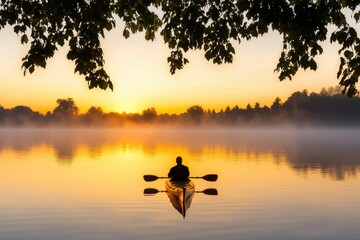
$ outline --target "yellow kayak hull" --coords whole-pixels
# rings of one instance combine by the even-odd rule
[[[194,183],[190,180],[191,181],[172,181],[168,180],[165,182],[166,192],[174,208],[181,213],[184,218],[185,218],[187,210],[189,209],[195,192],[195,187]]]

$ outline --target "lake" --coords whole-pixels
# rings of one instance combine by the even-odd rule
[[[360,240],[360,129],[252,129],[147,129],[4,129],[0,130],[0,240],[9,240],[122,239],[207,239],[261,239],[272,240],[291,239]],[[182,156],[184,164],[189,167],[191,176],[202,176],[213,173],[219,176],[217,182],[209,182],[202,179],[194,179],[196,190],[201,191],[195,194],[185,219],[173,207],[166,193],[162,192],[148,196],[143,193],[146,188],[165,190],[164,179],[148,182],[143,181],[143,174],[166,176],[178,155]],[[217,188],[218,195],[207,195],[200,192],[208,188]]]

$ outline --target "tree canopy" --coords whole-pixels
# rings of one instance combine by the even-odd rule
[[[158,31],[171,52],[167,59],[172,75],[190,61],[184,55],[190,50],[202,49],[206,59],[216,64],[231,63],[235,53],[234,44],[257,37],[272,31],[278,32],[283,38],[283,47],[275,71],[279,72],[279,80],[291,79],[299,69],[317,70],[315,57],[324,51],[320,43],[327,39],[340,45],[339,53],[340,63],[337,75],[344,93],[351,97],[357,95],[358,91],[356,87],[360,73],[360,41],[356,28],[360,18],[360,11],[357,0],[269,0],[263,1],[247,0],[131,0],[0,0],[0,30],[6,25],[11,25],[23,44],[30,43],[30,48],[23,60],[24,73],[34,71],[35,67],[46,67],[46,61],[53,56],[57,48],[69,44],[68,59],[75,62],[75,72],[84,75],[90,89],[96,87],[103,89],[113,89],[113,85],[104,68],[104,59],[100,41],[105,32],[114,29],[117,17],[124,22],[123,37],[128,38],[132,33],[145,32],[145,40],[154,40]],[[330,25],[337,28],[332,32],[328,33]]]

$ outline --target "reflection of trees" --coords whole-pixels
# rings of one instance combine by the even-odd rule
[[[91,156],[100,156],[107,147],[125,151],[140,151],[148,155],[155,155],[166,149],[176,155],[180,155],[184,150],[194,156],[214,154],[215,155],[220,153],[233,159],[248,158],[247,161],[263,161],[262,156],[271,155],[276,164],[286,162],[291,168],[300,173],[306,173],[310,171],[319,171],[333,179],[342,180],[350,176],[355,176],[360,170],[360,148],[356,145],[360,130],[235,130],[229,129],[219,130],[169,129],[95,130],[80,129],[76,130],[63,129],[41,130],[0,130],[0,150],[12,148],[18,151],[29,151],[33,146],[46,145],[54,149],[58,162],[70,164],[83,146],[87,148]]]
[[[56,158],[59,163],[64,164],[71,164],[76,153],[76,150],[78,147],[74,141],[73,140],[69,141],[67,137],[66,137],[63,136],[52,140],[56,140],[49,144],[52,144],[55,150]],[[71,134],[69,137],[73,137]]]
[[[24,129],[20,130],[10,129],[2,129],[0,136],[0,150],[8,148],[23,152],[29,151],[35,146],[46,145],[54,149],[57,158],[60,162],[64,163],[68,163],[72,161],[75,155],[77,149],[83,144],[87,145],[89,148],[100,149],[100,147],[103,143],[101,141],[102,137],[95,134],[90,135],[85,131],[78,130],[56,129],[47,130],[35,129]]]
[[[298,171],[308,172],[309,171],[320,171],[324,174],[334,179],[341,180],[351,176],[355,176],[356,172],[360,170],[360,161],[359,157],[360,151],[357,141],[359,130],[347,130],[325,130],[309,132],[301,134],[297,134],[296,139],[296,148],[291,148],[287,151],[289,164],[292,168]]]

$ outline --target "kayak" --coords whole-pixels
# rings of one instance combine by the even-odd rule
[[[190,206],[195,192],[195,186],[193,182],[191,180],[187,181],[172,181],[168,180],[165,182],[166,192],[174,208],[180,212],[184,218],[186,214],[187,210]]]

